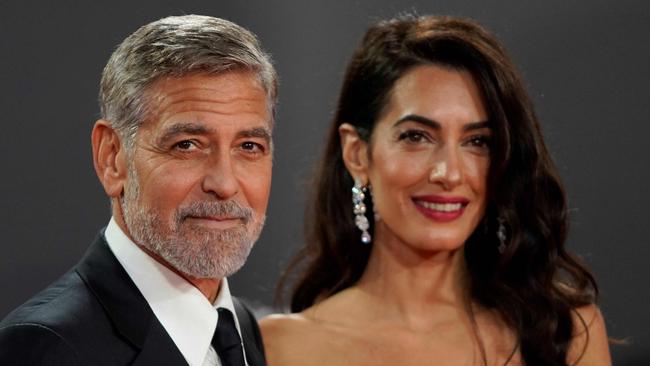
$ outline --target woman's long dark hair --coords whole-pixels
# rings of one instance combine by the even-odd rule
[[[414,66],[431,64],[471,73],[483,96],[494,135],[488,179],[488,207],[482,222],[464,245],[465,258],[469,276],[468,293],[472,301],[497,312],[517,336],[521,355],[526,365],[566,365],[567,352],[574,332],[573,308],[594,303],[598,292],[594,277],[564,248],[568,227],[566,197],[559,177],[542,138],[540,127],[520,76],[501,45],[491,34],[472,21],[446,17],[407,17],[377,23],[368,30],[347,68],[335,117],[330,128],[324,156],[319,166],[307,221],[307,242],[289,267],[281,283],[295,282],[290,309],[296,313],[356,283],[367,266],[371,246],[360,244],[360,232],[355,228],[350,190],[354,182],[344,166],[338,129],[342,123],[352,123],[364,139],[368,139],[389,100],[394,83]],[[506,220],[507,246],[503,253],[498,252],[497,216]]]

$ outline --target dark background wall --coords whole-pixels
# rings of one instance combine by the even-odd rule
[[[650,76],[650,4],[644,1],[508,1],[490,2],[456,1],[322,1],[205,1],[53,2],[3,1],[0,5],[0,272],[0,318],[75,264],[98,230],[109,220],[109,206],[92,168],[89,133],[98,113],[96,98],[101,70],[115,46],[140,25],[167,15],[197,13],[223,17],[255,31],[274,58],[282,81],[276,137],[274,176],[267,226],[245,269],[232,278],[234,293],[257,302],[260,307],[272,305],[274,284],[283,265],[300,244],[305,196],[313,188],[308,182],[311,167],[321,149],[325,129],[331,117],[346,61],[369,23],[407,11],[473,17],[498,35],[523,73],[543,124],[546,138],[566,184],[570,200],[572,226],[569,247],[583,257],[595,273],[602,290],[601,305],[612,337],[628,338],[631,345],[612,347],[616,365],[650,365],[650,319],[646,305],[649,299],[650,220],[647,212],[650,205]]]

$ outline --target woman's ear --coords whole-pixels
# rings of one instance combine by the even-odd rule
[[[121,196],[127,177],[127,169],[125,157],[125,152],[118,135],[108,121],[99,119],[95,124],[92,133],[92,143],[93,161],[96,173],[107,195],[113,199]]]
[[[364,185],[368,184],[368,168],[369,164],[368,151],[368,143],[360,138],[356,128],[352,125],[348,123],[343,123],[338,128],[341,144],[343,161],[348,171],[353,177],[357,181]]]

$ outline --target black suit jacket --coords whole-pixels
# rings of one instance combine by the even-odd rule
[[[101,232],[83,258],[76,266],[54,283],[8,315],[0,324],[0,365],[98,365],[188,365],[185,360],[135,285],[109,249]],[[265,366],[262,342],[257,324],[251,312],[237,299],[233,297],[249,366]]]

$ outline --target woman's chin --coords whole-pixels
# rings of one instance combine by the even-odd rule
[[[405,244],[409,246],[414,251],[418,253],[418,255],[425,257],[429,257],[444,254],[442,255],[452,254],[462,249],[464,245],[464,238],[452,237],[437,237],[433,238],[427,238],[419,240],[414,240],[410,243],[406,242]]]
[[[424,252],[428,252],[434,254],[444,252],[455,252],[463,248],[463,243],[451,240],[442,240],[431,243],[427,243],[419,246],[420,251]]]

